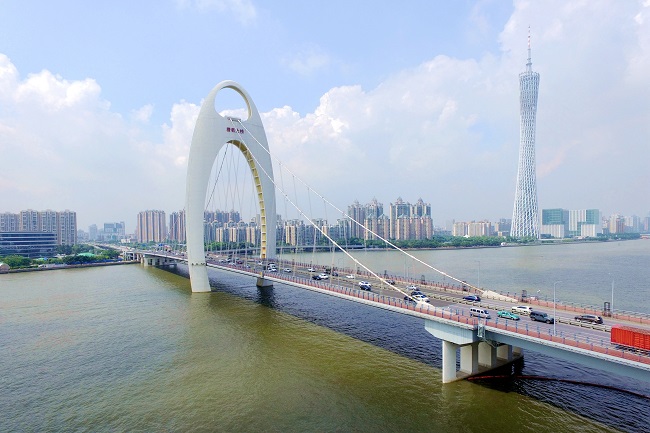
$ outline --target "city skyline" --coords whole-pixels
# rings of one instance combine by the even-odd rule
[[[186,164],[194,122],[202,98],[220,81],[231,78],[246,87],[262,115],[272,154],[328,199],[343,207],[358,197],[372,197],[379,185],[385,197],[398,197],[406,191],[431,203],[433,221],[498,219],[511,216],[518,149],[518,76],[525,58],[528,26],[533,34],[536,68],[544,78],[537,115],[537,183],[540,208],[599,208],[603,214],[646,215],[650,209],[650,93],[646,78],[650,73],[650,1],[631,2],[471,2],[460,4],[433,2],[404,5],[396,22],[391,3],[373,3],[376,17],[370,23],[359,19],[366,10],[363,4],[336,3],[279,7],[268,1],[219,2],[167,1],[156,6],[157,19],[151,21],[152,5],[121,2],[87,8],[74,1],[58,5],[12,2],[0,3],[0,149],[4,162],[0,180],[5,210],[64,208],[77,210],[80,228],[106,221],[124,221],[131,232],[141,209],[182,210],[184,203]],[[332,32],[332,23],[354,30],[350,32]],[[225,101],[224,108],[241,108],[236,101]]]

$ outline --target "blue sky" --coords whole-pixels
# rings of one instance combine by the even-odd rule
[[[537,173],[540,208],[599,208],[603,213],[646,216],[650,210],[650,28],[650,1],[409,1],[399,5],[383,1],[311,2],[220,0],[115,1],[111,2],[0,0],[0,170],[1,212],[34,209],[77,210],[80,228],[111,221],[127,221],[127,231],[133,231],[136,212],[147,209],[177,210],[183,207],[186,162],[193,126],[202,99],[221,80],[235,80],[246,89],[261,112],[273,154],[318,191],[343,208],[356,199],[365,204],[376,196],[386,207],[399,196],[413,203],[420,197],[432,203],[435,222],[508,218],[512,215],[519,142],[518,75],[525,68],[528,25],[532,33],[533,69],[541,73],[537,135]]]

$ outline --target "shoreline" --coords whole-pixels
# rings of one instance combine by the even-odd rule
[[[130,261],[106,262],[97,263],[93,263],[70,265],[58,265],[46,267],[26,268],[10,269],[6,271],[0,271],[0,274],[6,274],[19,273],[41,271],[46,271],[66,269],[85,268],[91,267],[110,266],[122,265],[140,263],[138,260],[132,260]]]

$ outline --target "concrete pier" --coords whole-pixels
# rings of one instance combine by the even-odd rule
[[[523,351],[510,345],[488,340],[480,336],[477,327],[473,325],[463,325],[456,322],[447,324],[439,321],[425,320],[425,328],[429,333],[442,340],[442,383],[447,383],[484,373],[491,370],[506,365],[523,356]],[[460,367],[456,371],[458,351],[460,355]]]

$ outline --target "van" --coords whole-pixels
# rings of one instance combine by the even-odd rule
[[[530,317],[532,321],[538,321],[545,322],[549,324],[555,323],[554,322],[554,318],[545,313],[537,311],[531,311],[530,313]]]
[[[488,310],[478,307],[474,307],[470,308],[470,317],[476,316],[477,317],[481,318],[490,319],[491,317]]]

